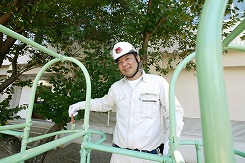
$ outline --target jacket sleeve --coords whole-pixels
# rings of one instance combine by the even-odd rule
[[[111,87],[108,92],[109,93],[104,96],[105,97],[99,98],[91,99],[90,109],[91,111],[104,112],[111,110],[115,107],[115,102],[113,94],[113,90]]]

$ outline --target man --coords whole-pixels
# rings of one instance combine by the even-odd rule
[[[141,63],[139,54],[131,44],[127,42],[120,42],[115,44],[112,52],[113,58],[117,64],[120,71],[124,76],[124,78],[114,83],[109,90],[108,94],[101,98],[91,99],[91,111],[97,111],[104,112],[116,108],[116,118],[117,120],[113,137],[113,147],[132,149],[133,150],[155,154],[159,154],[159,147],[164,140],[164,133],[162,130],[165,125],[168,129],[169,121],[168,88],[169,86],[167,81],[163,77],[155,75],[147,74],[142,70],[140,68]],[[112,154],[111,163],[149,163],[154,162],[137,158],[130,157],[117,154]],[[177,125],[176,133],[179,138],[183,125],[183,109],[177,99],[175,97],[176,111],[176,127]],[[83,101],[72,105],[69,108],[69,115],[76,115],[79,109],[85,108],[85,102]],[[164,154],[167,154],[168,150],[166,147]],[[163,116],[165,120],[163,123]]]

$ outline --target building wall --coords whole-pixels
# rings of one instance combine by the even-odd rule
[[[24,105],[29,104],[31,93],[31,88],[29,87],[24,87],[20,90],[22,90],[21,97],[19,100],[18,104],[20,105]],[[18,112],[18,115],[22,118],[26,118],[27,116],[27,110],[22,110]]]
[[[11,108],[22,105],[28,105],[30,100],[31,95],[31,91],[32,91],[31,87],[23,87],[23,88],[15,86],[14,88],[15,92],[13,95],[9,105],[10,105],[10,109]],[[35,68],[31,70],[22,74],[21,78],[24,79],[30,79],[34,81],[35,78],[40,69],[41,68]],[[0,69],[0,78],[6,78],[8,74],[7,71],[10,70],[11,70],[12,66],[5,62],[3,63],[5,63]],[[26,118],[27,116],[27,109],[25,110],[19,111],[17,114],[22,118]],[[0,101],[1,101],[6,98],[7,98],[7,94],[0,94]],[[50,74],[50,73],[45,72],[42,77],[42,79],[46,79]],[[51,86],[44,80],[40,80],[39,83],[41,82],[45,84]]]
[[[229,53],[223,55],[224,73],[227,97],[227,101],[231,120],[240,121],[245,121],[245,111],[243,103],[245,99],[245,52],[230,51]],[[192,70],[190,71],[182,70],[176,82],[175,93],[177,97],[182,105],[185,111],[184,117],[196,118],[200,118],[200,112],[199,99],[198,92],[197,77],[196,71]],[[171,72],[164,77],[170,83],[173,72]],[[166,64],[166,58],[164,58],[162,64]],[[152,70],[153,75],[157,73]]]

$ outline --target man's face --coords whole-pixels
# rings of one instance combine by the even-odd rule
[[[129,77],[133,75],[134,75],[134,74],[137,69],[138,64],[133,54],[127,54],[119,58],[117,62],[118,66],[118,67],[120,71],[124,76]],[[140,58],[138,54],[137,57],[137,58],[140,63]]]

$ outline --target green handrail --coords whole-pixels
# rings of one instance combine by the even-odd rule
[[[222,28],[222,23],[226,6],[229,0],[206,0],[203,9],[201,16],[200,22],[198,26],[197,41],[196,52],[198,88],[199,88],[199,94],[201,114],[202,130],[204,147],[204,151],[205,161],[209,163],[231,163],[235,162],[233,151],[232,137],[231,130],[231,126],[228,111],[227,100],[225,88],[222,61],[222,40],[221,36]]]
[[[94,149],[136,157],[161,162],[175,162],[177,159],[172,155],[176,152],[178,154],[177,148],[179,144],[182,145],[187,144],[196,146],[197,158],[197,163],[201,162],[200,156],[201,154],[200,149],[201,143],[197,141],[192,142],[178,141],[176,135],[174,104],[174,89],[175,83],[179,74],[185,65],[197,55],[197,69],[201,110],[201,114],[203,133],[205,161],[210,162],[234,162],[234,153],[245,158],[245,153],[237,150],[232,150],[231,128],[228,116],[224,85],[223,74],[221,63],[221,58],[222,50],[236,49],[235,50],[245,51],[245,47],[236,45],[227,45],[245,29],[245,21],[239,24],[223,42],[223,48],[221,41],[222,21],[224,11],[226,7],[227,1],[219,0],[216,1],[206,0],[204,5],[198,30],[197,45],[197,51],[191,54],[179,64],[175,71],[171,80],[169,93],[170,115],[170,146],[173,151],[170,156],[159,156],[148,154],[143,154],[139,152],[101,145],[105,139],[105,135],[101,132],[89,130],[89,110],[91,94],[91,86],[88,73],[82,63],[75,59],[58,54],[20,35],[1,25],[0,26],[0,31],[8,35],[32,46],[56,58],[44,65],[36,76],[32,89],[31,99],[28,108],[28,113],[25,124],[9,125],[0,127],[0,132],[14,135],[22,137],[22,147],[20,153],[0,160],[0,162],[17,162],[25,160],[47,151],[83,135],[83,142],[81,146],[81,162],[89,162],[90,156],[90,150]],[[34,100],[37,84],[42,75],[47,68],[58,61],[70,61],[76,63],[82,70],[85,76],[86,82],[86,103],[83,130],[73,130],[61,131],[32,138],[29,138],[29,131],[32,124],[31,118]],[[68,136],[34,148],[30,150],[26,150],[27,143],[37,140],[63,133],[68,133],[70,132],[76,132]],[[102,134],[102,139],[95,143],[91,143],[91,133]],[[9,129],[24,128],[24,133],[11,131]],[[221,122],[227,126],[226,130],[221,128]],[[207,96],[206,89],[211,93]],[[215,115],[220,115],[216,120]],[[221,137],[226,134],[226,137]]]
[[[245,19],[234,29],[233,30],[223,41],[223,46],[225,46],[225,47],[229,45],[238,35],[244,31],[245,27]]]
[[[174,110],[175,106],[175,100],[173,100],[175,96],[175,88],[177,79],[182,70],[184,69],[187,63],[196,58],[196,52],[193,52],[180,62],[174,71],[171,78],[170,82],[169,95],[170,113],[171,114],[175,114]],[[179,144],[182,145],[195,145],[196,147],[197,163],[201,163],[201,155],[202,157],[200,146],[202,146],[202,142],[198,141],[180,141]],[[239,45],[235,45],[231,44],[229,45],[222,50],[235,50],[245,52],[245,46]],[[170,116],[170,128],[172,128],[173,129],[169,131],[172,131],[176,129],[174,123],[176,123],[173,117],[176,117],[174,116]],[[241,151],[235,150],[235,154],[236,154],[245,158],[245,153]],[[173,141],[174,140],[175,134],[174,132],[170,132],[170,139],[171,137]],[[170,143],[170,147],[172,145],[171,141]],[[235,34],[233,33],[229,34],[231,35]]]
[[[97,146],[98,150],[105,149],[109,151],[113,151],[118,153],[132,156],[140,158],[144,158],[150,160],[154,160],[160,162],[164,162],[169,163],[174,161],[168,156],[161,156],[150,154],[146,155],[140,152],[134,151],[132,155],[132,151],[117,148],[108,146],[106,147],[100,144],[102,142],[106,139],[104,134],[100,132],[96,132],[89,130],[89,110],[91,95],[91,86],[90,79],[88,73],[86,69],[81,62],[73,58],[64,56],[56,53],[36,43],[1,25],[0,26],[0,31],[10,36],[19,40],[36,48],[41,51],[45,52],[50,55],[56,57],[56,58],[50,61],[41,68],[36,77],[33,84],[32,89],[30,101],[28,108],[28,112],[25,124],[11,125],[0,127],[1,130],[5,130],[4,133],[14,134],[11,132],[4,129],[12,129],[24,127],[24,131],[22,137],[22,143],[21,152],[17,154],[11,156],[0,160],[0,163],[7,162],[17,162],[24,161],[30,158],[47,151],[74,139],[78,137],[83,136],[83,141],[81,145],[81,152],[80,150],[81,158],[80,162],[89,162],[90,155],[91,145]],[[82,130],[77,132],[73,131],[62,131],[36,137],[33,138],[29,138],[29,132],[32,125],[32,120],[31,120],[36,89],[38,82],[43,74],[47,68],[59,61],[63,62],[66,61],[70,61],[76,63],[82,70],[85,76],[86,82],[86,102],[84,120],[84,124]],[[37,147],[27,150],[26,149],[27,144],[33,141],[41,139],[59,134],[64,132],[75,132],[75,133],[59,139],[53,141]],[[102,139],[94,143],[91,143],[91,134],[93,133],[102,135]]]
[[[50,142],[36,147],[13,155],[2,159],[1,158],[0,163],[17,163],[23,161],[24,161],[31,158],[35,156],[43,153],[54,148],[80,137],[85,134],[85,131],[83,131],[81,132],[75,133],[59,139]]]

